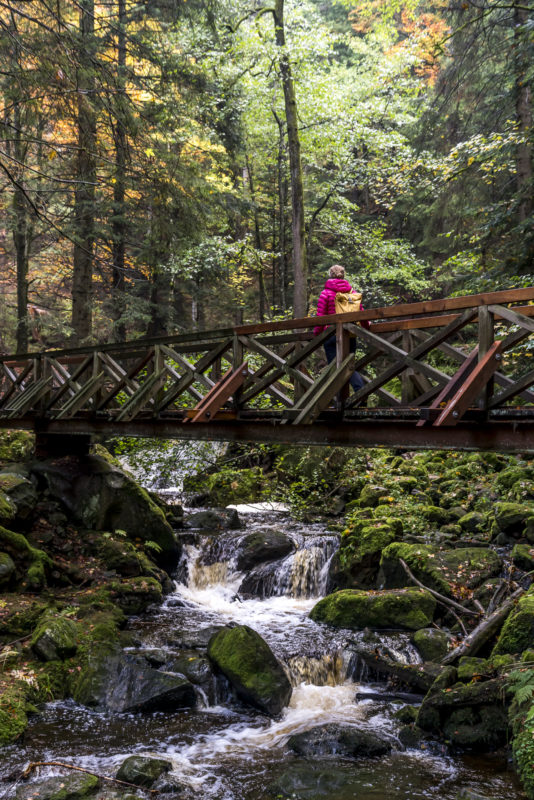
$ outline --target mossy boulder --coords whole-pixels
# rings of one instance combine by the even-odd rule
[[[138,786],[150,788],[162,774],[171,770],[173,765],[170,761],[163,759],[134,755],[126,759],[121,765],[116,774],[116,779]]]
[[[513,485],[519,481],[528,481],[534,479],[534,471],[529,466],[512,465],[501,471],[496,477],[495,481],[496,487],[502,491],[511,489]]]
[[[79,800],[94,795],[98,788],[100,783],[97,776],[88,774],[74,773],[66,775],[50,777],[32,783],[19,786],[15,794],[15,800]]]
[[[425,520],[432,524],[439,526],[446,524],[454,520],[454,515],[451,517],[450,511],[437,506],[428,505],[420,507],[419,513]]]
[[[64,616],[47,614],[40,622],[32,637],[31,646],[36,655],[43,661],[63,660],[69,658],[75,654],[77,649],[77,643],[78,629],[74,621]]]
[[[246,571],[262,563],[282,558],[294,551],[295,547],[293,540],[281,531],[274,528],[260,528],[247,535],[239,542],[237,565],[238,570]]]
[[[470,533],[476,533],[484,531],[484,530],[487,525],[487,515],[476,511],[472,511],[462,516],[458,519],[458,523],[463,532]]]
[[[8,553],[0,552],[0,589],[6,589],[9,585],[15,573],[15,563]]]
[[[108,533],[103,533],[98,548],[98,554],[109,570],[114,570],[120,575],[126,577],[138,577],[144,575],[150,576],[155,571],[155,566],[143,551],[135,546],[124,538],[114,538],[112,534]]]
[[[514,564],[516,566],[520,569],[529,572],[534,571],[534,547],[529,544],[517,544],[512,548],[511,557]]]
[[[270,715],[278,715],[290,701],[292,689],[285,672],[268,645],[259,634],[247,626],[237,626],[233,628],[223,628],[211,638],[208,647],[208,656],[218,669],[227,677],[241,699]]]
[[[424,730],[442,737],[453,745],[461,748],[482,752],[499,748],[506,743],[509,731],[507,711],[504,700],[504,679],[494,679],[483,682],[456,683],[451,686],[444,685],[443,676],[435,682],[424,699],[417,716],[417,725]]]
[[[424,661],[439,662],[443,659],[448,652],[451,646],[452,636],[441,629],[435,628],[422,628],[414,633],[413,641]]]
[[[401,563],[401,559],[406,563],[416,578],[429,588],[452,598],[456,585],[465,585],[469,588],[476,588],[488,578],[499,573],[502,567],[502,561],[492,549],[479,547],[438,550],[429,546],[398,542],[390,545],[383,551],[380,566],[380,579],[386,588],[398,588],[411,585],[411,581]]]
[[[28,724],[27,709],[28,702],[27,698],[29,688],[28,684],[21,681],[16,681],[10,684],[6,684],[0,683],[0,746],[10,744],[16,741],[23,733]]]
[[[12,531],[0,526],[0,549],[11,556],[16,566],[16,577],[19,583],[19,588],[29,591],[39,591],[47,584],[47,573],[53,566],[52,560],[45,551],[32,546],[24,535]]]
[[[360,506],[363,508],[369,507],[370,508],[376,507],[379,503],[380,498],[388,494],[387,488],[380,486],[369,484],[365,484],[362,489],[360,494],[359,501]]]
[[[533,515],[533,508],[527,505],[515,503],[502,502],[495,504],[494,509],[495,522],[497,526],[498,530],[510,536],[521,536],[524,530],[528,519]]]
[[[31,480],[19,474],[4,471],[0,473],[0,490],[8,499],[11,504],[15,507],[17,518],[24,519],[28,518],[33,511],[37,503],[38,497],[36,489]]]
[[[375,588],[382,550],[397,539],[397,532],[386,522],[378,522],[369,521],[367,525],[362,521],[350,528],[350,533],[343,536],[339,552],[338,561],[332,564],[332,568],[337,571],[337,585],[354,588]]]
[[[137,615],[143,612],[152,604],[159,604],[162,600],[162,586],[157,579],[143,576],[129,579],[111,581],[108,585],[107,590],[112,601],[127,615]]]
[[[173,570],[179,557],[180,549],[173,531],[166,519],[163,510],[156,504],[145,490],[139,486],[124,472],[97,455],[71,456],[34,463],[32,471],[46,486],[51,496],[60,501],[67,509],[78,524],[90,529],[108,531],[123,530],[133,542],[155,542],[154,557],[158,564],[169,572]]]
[[[12,430],[2,430],[0,433],[0,463],[20,462],[30,458],[34,447],[35,439],[34,434],[28,431]]]
[[[397,629],[416,630],[429,626],[432,621],[436,605],[434,598],[429,593],[419,589],[411,588],[369,592],[348,589],[338,591],[320,600],[311,611],[310,616],[314,621],[328,624],[335,627],[359,630],[368,627],[374,629]]]
[[[534,589],[530,589],[527,593],[520,598],[516,607],[508,617],[503,627],[497,643],[493,651],[493,655],[509,653],[510,654],[517,654],[534,647]]]

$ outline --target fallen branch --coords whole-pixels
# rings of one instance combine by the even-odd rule
[[[466,608],[455,601],[426,586],[415,577],[406,563],[403,559],[399,559],[400,562],[410,579],[417,585],[431,594],[443,605],[459,610],[464,613],[476,616],[479,616],[479,613]]]
[[[481,649],[483,645],[495,635],[502,626],[515,605],[515,601],[526,591],[522,588],[518,588],[498,609],[481,621],[477,627],[467,636],[461,644],[445,656],[441,663],[445,665],[452,663],[465,654],[474,655]]]
[[[33,770],[43,766],[55,766],[73,770],[92,775],[102,780],[112,782],[138,790],[140,787],[134,784],[99,774],[89,770],[73,765],[61,762],[53,761],[44,761],[40,762],[31,762],[22,774],[22,779],[27,779]],[[153,789],[147,789],[143,787],[143,789],[153,795],[159,794],[159,790]]]

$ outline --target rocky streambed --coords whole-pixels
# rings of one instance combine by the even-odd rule
[[[517,663],[528,665],[520,651],[491,639],[478,654],[441,664],[465,638],[448,606],[441,605],[435,593],[454,600],[459,583],[471,584],[463,603],[470,609],[476,588],[515,578],[529,586],[527,570],[513,564],[512,547],[527,547],[525,509],[496,545],[484,537],[487,517],[470,518],[475,554],[461,553],[453,537],[461,538],[462,525],[453,530],[446,504],[442,515],[433,540],[420,541],[420,530],[407,530],[391,512],[396,490],[371,480],[358,487],[358,497],[343,524],[293,520],[286,511],[195,509],[182,518],[179,505],[163,506],[106,459],[95,458],[7,468],[0,475],[10,516],[2,541],[14,566],[4,579],[2,693],[0,711],[4,747],[0,751],[0,798],[49,800],[164,797],[233,800],[350,800],[492,798],[518,800],[523,796],[506,747],[511,732],[509,678]],[[514,606],[504,643],[524,631],[527,609]],[[35,562],[42,564],[40,586],[27,585]],[[16,503],[24,488],[31,496],[23,519]],[[414,584],[402,567],[401,559],[427,588]],[[456,520],[473,512],[466,506],[456,512]],[[504,532],[497,521],[493,539]]]

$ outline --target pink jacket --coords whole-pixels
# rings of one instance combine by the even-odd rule
[[[354,291],[350,283],[344,279],[327,279],[325,286],[318,299],[317,310],[317,316],[323,316],[337,313],[335,312],[335,297],[337,293],[348,293]],[[327,326],[318,325],[313,330],[314,335],[320,334]],[[363,327],[369,328],[369,323],[365,321],[361,323]],[[363,311],[363,306],[360,307]]]

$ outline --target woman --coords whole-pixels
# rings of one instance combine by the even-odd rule
[[[343,266],[339,265],[333,265],[329,271],[329,278],[326,282],[324,288],[319,297],[317,308],[317,316],[324,316],[336,313],[335,304],[335,298],[337,293],[352,293],[354,290],[350,283],[345,279],[345,270]],[[326,357],[329,364],[336,358],[336,339],[335,333],[325,341],[324,346]],[[362,377],[358,372],[354,371],[350,379],[350,383],[355,392],[364,387],[364,381]],[[320,334],[327,326],[317,325],[313,331],[314,335]],[[356,342],[354,338],[350,338],[350,351],[355,352],[356,346]],[[364,327],[369,327],[368,322],[362,323]]]

